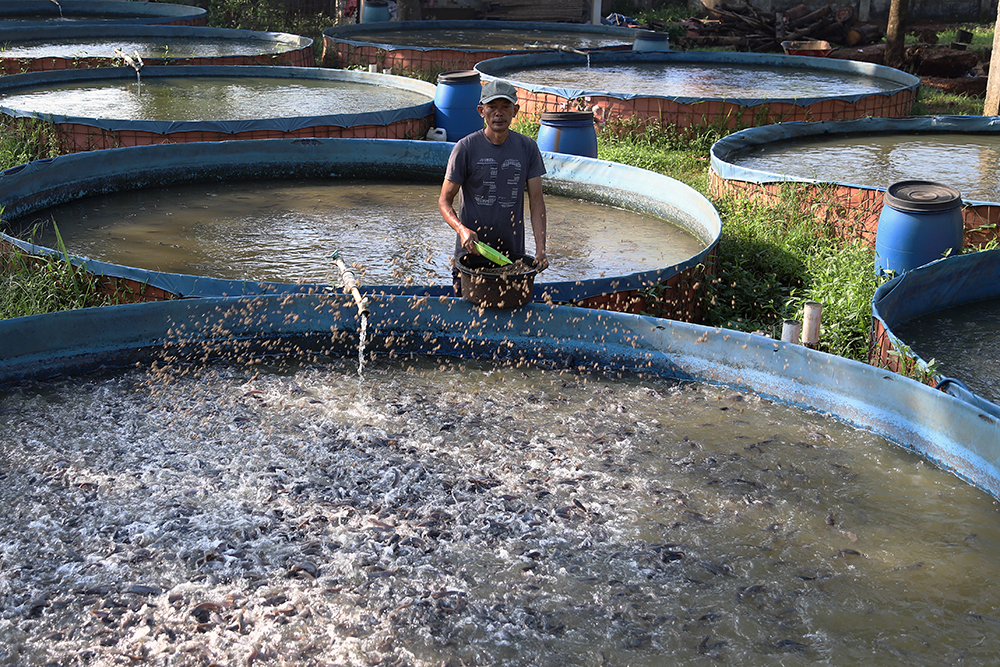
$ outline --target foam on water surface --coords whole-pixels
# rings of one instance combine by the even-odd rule
[[[932,664],[990,660],[999,648],[993,574],[1000,549],[996,501],[910,453],[826,417],[713,386],[462,360],[398,356],[370,358],[359,380],[355,358],[202,365],[170,358],[123,373],[7,388],[0,402],[3,515],[0,519],[0,662],[111,665],[127,659],[158,665],[218,663],[588,665],[704,664],[715,660],[752,665],[826,661],[842,664]]]

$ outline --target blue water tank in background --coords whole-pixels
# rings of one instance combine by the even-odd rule
[[[669,51],[670,49],[668,34],[649,30],[637,30],[633,43],[632,50],[637,52],[658,51]]]
[[[596,158],[598,153],[595,122],[593,112],[542,112],[540,118],[540,125],[537,142],[540,150]]]
[[[391,21],[391,16],[387,0],[364,0],[361,18],[361,23],[373,23]]]
[[[482,89],[479,72],[471,70],[440,73],[438,77],[434,102],[435,116],[435,127],[446,130],[448,142],[457,142],[462,138],[484,128],[484,122],[477,109]]]
[[[961,193],[953,187],[928,181],[908,180],[891,184],[883,195],[883,206],[877,227],[875,270],[877,274],[890,273],[900,274],[946,256],[958,254],[963,246],[964,228],[961,210],[962,202]]]

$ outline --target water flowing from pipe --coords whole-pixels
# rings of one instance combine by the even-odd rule
[[[364,364],[364,356],[366,341],[368,318],[366,314],[361,313],[361,323],[359,333],[358,367],[358,372],[359,378],[363,378]]]

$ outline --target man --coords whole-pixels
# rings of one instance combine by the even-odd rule
[[[474,242],[481,241],[504,253],[524,253],[524,192],[528,193],[530,216],[535,244],[534,266],[540,272],[548,267],[546,252],[546,215],[541,179],[545,169],[537,144],[530,138],[509,129],[519,109],[515,87],[504,81],[491,80],[483,86],[477,110],[486,123],[484,128],[458,141],[451,152],[439,200],[439,209],[444,219],[458,234],[455,251],[455,260],[468,253],[476,253]],[[460,293],[460,276],[456,267],[453,276],[456,293]],[[461,191],[459,213],[455,211],[454,200]]]

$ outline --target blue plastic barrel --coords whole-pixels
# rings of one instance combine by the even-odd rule
[[[540,118],[540,125],[537,142],[540,150],[596,158],[598,154],[596,131],[593,112],[542,112]]]
[[[477,109],[482,90],[479,72],[471,70],[440,73],[438,76],[434,102],[435,114],[435,127],[445,129],[448,142],[456,142],[462,138],[484,128],[484,122]]]
[[[875,248],[876,252],[875,268],[876,274],[889,273],[900,274],[946,256],[957,254],[963,246],[964,228],[961,210],[962,203],[960,191],[949,186],[927,181],[910,180],[898,182],[889,186],[883,197],[883,206],[878,223]]]
[[[649,30],[636,30],[632,51],[670,51],[668,34]]]
[[[386,22],[391,20],[391,15],[388,6],[387,0],[364,0],[361,18],[362,23]]]

